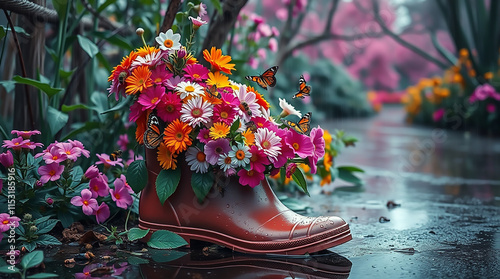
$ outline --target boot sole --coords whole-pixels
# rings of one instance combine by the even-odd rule
[[[251,241],[243,239],[239,239],[222,233],[210,230],[190,227],[182,227],[149,222],[139,219],[139,228],[144,229],[150,229],[149,234],[142,241],[147,241],[152,233],[157,230],[166,230],[171,231],[179,235],[190,244],[192,240],[204,241],[220,245],[239,252],[255,254],[303,255],[307,253],[312,253],[327,249],[344,243],[352,239],[348,224],[345,224],[338,228],[323,232],[323,233],[297,239],[269,241]]]

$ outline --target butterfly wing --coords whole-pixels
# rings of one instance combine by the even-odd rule
[[[144,134],[144,143],[146,147],[150,149],[154,149],[158,147],[163,139],[163,135],[161,127],[161,124],[158,118],[154,112],[151,112],[148,118],[148,126],[146,131]]]
[[[261,87],[267,90],[267,83],[265,83],[263,79],[262,80],[261,76],[246,76],[245,78],[248,80],[255,82]]]
[[[220,93],[219,95],[218,89],[216,85],[214,85],[210,87],[205,89],[206,92],[208,93],[210,97],[216,98],[220,98]]]
[[[311,129],[310,122],[310,118],[312,114],[311,112],[308,112],[296,123],[288,120],[282,119],[282,121],[285,125],[291,129],[295,130],[298,133],[306,135],[309,135]]]
[[[265,71],[262,75],[258,76],[246,76],[245,78],[248,80],[255,82],[261,87],[267,90],[267,87],[274,87],[276,84],[276,80],[275,75],[277,72],[279,67],[277,66],[273,66]]]
[[[299,91],[291,98],[305,98],[306,96],[310,96],[311,88],[311,86],[307,85],[307,84],[302,74],[299,80]]]

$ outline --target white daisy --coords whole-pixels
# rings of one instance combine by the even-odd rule
[[[217,163],[224,172],[226,172],[229,170],[234,169],[235,165],[233,165],[232,160],[232,158],[227,154],[223,154],[225,153],[221,154],[220,154],[219,158],[217,162]]]
[[[146,54],[143,58],[142,56],[138,56],[133,62],[131,66],[131,68],[135,68],[139,66],[146,65],[152,67],[156,66],[161,60],[162,54],[159,50],[158,52],[154,52],[149,54]]]
[[[271,162],[274,162],[276,160],[277,156],[281,154],[281,139],[275,132],[270,130],[266,128],[258,128],[255,134],[255,144],[261,149],[262,149],[265,154],[270,157]]]
[[[186,97],[191,96],[195,97],[198,96],[202,96],[205,92],[203,87],[197,83],[188,81],[184,81],[180,82],[176,85],[175,90],[179,95],[180,92],[180,95],[181,99],[185,99]]]
[[[240,86],[237,96],[240,102],[238,113],[241,119],[248,123],[252,117],[258,117],[262,116],[260,109],[260,105],[256,101],[256,97],[255,93],[251,92],[247,92],[246,86]]]
[[[208,170],[209,165],[207,161],[206,160],[206,155],[201,150],[196,147],[189,147],[187,150],[186,156],[186,160],[189,166],[191,166],[190,169],[198,173],[206,173]]]
[[[184,122],[189,124],[190,126],[194,127],[198,126],[203,123],[204,124],[209,121],[213,114],[213,107],[210,103],[203,101],[202,97],[195,97],[188,100],[187,103],[183,104],[180,112],[181,112],[180,120]]]
[[[300,119],[302,116],[302,114],[291,105],[292,104],[287,103],[285,99],[279,98],[279,105],[282,109],[282,111],[280,115],[283,118],[289,115],[295,115],[299,117]]]
[[[166,33],[160,32],[158,36],[155,39],[158,44],[159,44],[161,49],[164,50],[179,50],[181,46],[180,42],[181,36],[180,34],[174,34],[172,30],[170,28]]]
[[[242,143],[238,143],[236,146],[232,146],[232,150],[228,153],[229,157],[231,157],[233,165],[237,167],[244,167],[250,163],[250,159],[252,155],[249,151],[250,148]]]

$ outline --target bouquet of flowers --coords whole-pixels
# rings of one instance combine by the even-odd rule
[[[235,82],[229,78],[235,69],[230,56],[223,55],[221,50],[214,47],[203,51],[203,58],[206,62],[206,67],[196,59],[190,49],[193,34],[187,41],[186,46],[181,45],[181,36],[169,30],[156,36],[157,46],[145,46],[133,51],[116,66],[109,77],[111,83],[110,94],[114,93],[117,101],[121,95],[133,97],[133,103],[130,108],[129,120],[137,123],[136,140],[150,149],[157,149],[157,158],[164,171],[171,176],[181,176],[176,171],[181,153],[195,176],[202,176],[220,173],[226,176],[238,175],[240,184],[254,187],[264,179],[266,174],[277,174],[281,170],[284,175],[292,178],[307,194],[307,185],[302,171],[296,167],[299,162],[309,164],[312,174],[316,173],[317,163],[325,153],[325,141],[323,137],[323,131],[319,126],[311,129],[311,112],[303,115],[283,99],[280,100],[281,113],[276,117],[272,117],[269,102],[252,86]],[[265,89],[276,84],[275,74],[279,70],[276,65],[259,76],[250,76],[246,78]],[[301,92],[296,94],[299,98],[311,89],[301,77]],[[299,121],[295,122],[284,118],[290,115],[299,116]],[[194,30],[200,23],[192,18]],[[144,30],[138,29],[138,34],[142,36]]]

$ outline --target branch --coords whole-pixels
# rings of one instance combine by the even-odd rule
[[[421,49],[410,43],[404,40],[399,36],[390,30],[385,24],[381,18],[379,12],[379,8],[377,0],[372,0],[374,12],[375,19],[384,32],[393,39],[400,44],[433,63],[444,69],[449,68],[447,67],[451,66],[430,55]]]
[[[457,61],[456,57],[443,47],[439,42],[437,38],[436,32],[433,31],[430,33],[432,42],[437,51],[446,59],[448,60],[450,64],[454,65],[458,62]]]
[[[327,19],[327,23],[326,25],[323,33],[325,34],[330,33],[333,19],[333,17],[336,11],[338,6],[339,0],[334,0],[332,3],[332,5],[328,13]]]
[[[122,35],[129,35],[133,33],[134,33],[132,29],[125,27],[127,26],[119,26],[112,22],[107,18],[101,15],[93,8],[87,0],[81,0],[82,3],[89,12],[95,17],[99,19],[99,26],[108,30],[119,30]]]
[[[165,32],[171,28],[175,19],[175,17],[179,9],[180,3],[181,5],[181,0],[170,0],[170,3],[168,7],[165,15],[164,20],[160,29],[160,32]]]

